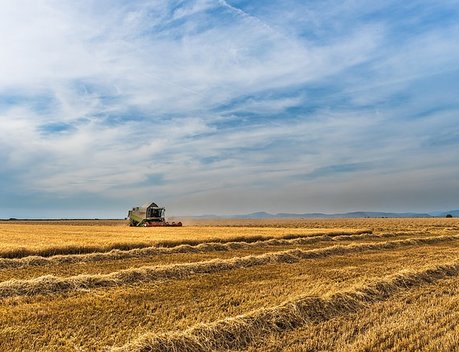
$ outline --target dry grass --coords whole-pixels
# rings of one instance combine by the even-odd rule
[[[63,295],[20,297],[5,299],[0,307],[0,325],[3,329],[0,336],[0,350],[33,350],[34,345],[48,350],[73,351],[76,343],[82,350],[103,350],[104,346],[122,345],[150,331],[164,332],[185,329],[197,323],[208,323],[266,307],[279,305],[284,301],[302,295],[322,296],[329,293],[349,289],[397,272],[401,266],[413,269],[437,263],[446,263],[457,258],[458,247],[454,247],[446,246],[427,247],[423,250],[415,247],[397,251],[364,253],[311,260],[310,266],[301,262],[289,264],[275,264],[223,272],[213,275],[204,274],[181,280],[170,280],[154,284],[131,285],[99,290],[78,291]]]
[[[108,274],[90,275],[80,275],[72,277],[58,277],[50,275],[28,280],[15,280],[0,282],[0,298],[19,296],[31,296],[39,294],[53,294],[77,290],[119,286],[142,282],[142,283],[168,279],[181,279],[199,274],[217,273],[223,271],[273,264],[292,263],[307,259],[321,258],[336,255],[342,255],[373,250],[386,250],[418,245],[433,244],[455,241],[459,240],[459,235],[453,236],[440,236],[389,241],[376,243],[353,244],[345,246],[337,245],[320,249],[304,250],[298,249],[276,252],[271,252],[258,255],[252,255],[227,259],[215,259],[208,261],[160,266],[132,268]],[[275,240],[284,242],[290,240]]]
[[[424,285],[414,289],[400,291],[387,300],[375,303],[353,314],[345,314],[326,321],[315,324],[307,324],[299,328],[286,332],[273,333],[251,344],[244,350],[251,351],[266,351],[270,352],[279,351],[295,352],[312,351],[341,351],[345,352],[364,351],[437,351],[444,352],[457,351],[459,347],[459,328],[457,322],[459,318],[459,277],[453,277],[448,279],[441,280],[432,285]]]
[[[334,293],[325,298],[319,297],[301,296],[270,308],[265,308],[243,315],[214,322],[210,324],[200,324],[182,332],[163,334],[147,334],[132,342],[120,348],[113,349],[113,351],[126,352],[144,352],[155,351],[159,352],[176,351],[185,351],[202,352],[216,350],[245,348],[250,342],[273,332],[281,332],[294,329],[309,323],[316,323],[328,320],[339,315],[354,313],[376,302],[387,299],[401,290],[407,290],[425,284],[432,284],[441,279],[459,275],[459,260],[452,263],[436,266],[418,272],[403,272],[349,291]]]
[[[458,350],[459,338],[457,324],[459,301],[459,263],[459,221],[455,219],[350,219],[346,220],[295,220],[245,224],[249,227],[236,227],[234,222],[215,227],[204,224],[183,229],[171,228],[155,234],[154,229],[130,229],[120,224],[66,224],[46,223],[39,225],[1,223],[0,248],[7,251],[24,247],[26,257],[0,260],[4,265],[0,272],[0,351],[102,351],[119,348],[129,351],[157,350],[178,351],[224,350],[228,348],[255,351],[381,351]],[[26,253],[66,247],[62,244],[82,247],[91,246],[99,253],[66,255],[31,258]],[[109,252],[109,247],[117,243],[145,243],[149,248],[130,248]],[[357,235],[349,233],[365,229],[372,230],[373,234]],[[343,236],[320,236],[343,231],[349,232]],[[43,243],[36,237],[26,240],[34,232],[43,238]]]
[[[134,228],[126,226],[107,226],[95,225],[85,226],[76,224],[69,226],[53,223],[44,224],[29,222],[23,224],[0,222],[0,257],[7,258],[15,258],[33,255],[46,256],[61,254],[74,254],[109,251],[115,249],[125,250],[155,246],[175,246],[181,244],[187,244],[194,245],[205,242],[232,242],[240,240],[251,241],[281,237],[314,235],[359,233],[366,232],[368,229],[332,228],[325,229],[307,228],[277,228],[263,227],[255,228],[233,227],[184,227]]]
[[[336,227],[343,228],[362,228],[371,229],[375,231],[427,231],[431,232],[437,230],[443,231],[450,229],[459,230],[459,218],[453,218],[449,219],[441,218],[414,218],[410,219],[402,218],[350,218],[348,219],[249,219],[207,220],[193,220],[190,224],[194,226],[225,227],[260,227],[283,228],[307,228],[324,229]]]
[[[189,253],[204,253],[224,251],[236,251],[244,249],[250,249],[285,246],[314,244],[321,242],[337,242],[354,241],[366,239],[379,239],[396,236],[391,234],[379,235],[374,235],[365,230],[364,233],[354,232],[357,234],[344,234],[310,235],[293,235],[282,236],[272,239],[260,239],[254,240],[254,237],[243,238],[239,241],[219,242],[206,242],[195,245],[185,244],[181,244],[170,247],[157,246],[124,250],[115,249],[108,252],[95,252],[87,254],[71,254],[48,256],[40,256],[32,255],[16,258],[0,258],[0,269],[20,268],[30,266],[39,266],[65,264],[84,263],[150,257],[150,256]]]

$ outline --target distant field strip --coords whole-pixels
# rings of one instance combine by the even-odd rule
[[[297,249],[285,251],[267,253],[259,255],[253,255],[228,259],[215,259],[201,262],[155,266],[148,266],[123,270],[108,274],[88,275],[80,275],[68,277],[58,277],[50,275],[28,280],[9,280],[0,283],[0,298],[4,298],[16,296],[31,296],[41,294],[51,294],[86,289],[120,286],[142,282],[150,282],[163,279],[177,279],[189,277],[196,274],[213,273],[229,270],[272,264],[287,263],[292,263],[307,259],[321,258],[336,255],[340,255],[375,250],[385,250],[394,249],[416,245],[426,245],[459,240],[459,234],[449,236],[441,236],[417,238],[371,243],[344,245],[337,245],[320,249],[304,250]]]
[[[143,248],[152,247],[152,243],[146,242],[122,242],[118,243],[112,243],[105,245],[66,245],[41,248],[32,248],[22,247],[7,249],[0,249],[0,258],[22,258],[30,256],[34,256],[49,257],[59,255],[83,254],[109,252],[113,250],[120,250],[124,251]],[[319,231],[315,233],[299,234],[288,234],[276,236],[274,235],[259,235],[235,236],[224,238],[214,238],[198,240],[186,239],[168,240],[157,241],[154,245],[156,247],[176,247],[182,245],[196,246],[200,244],[211,243],[246,242],[248,243],[273,239],[287,239],[304,238],[322,236],[327,236],[331,237],[340,236],[366,234],[372,233],[372,230],[353,230],[349,231]]]
[[[93,253],[88,254],[58,255],[49,257],[33,256],[29,256],[21,258],[0,258],[0,269],[9,269],[33,266],[40,266],[66,264],[83,263],[148,257],[158,255],[162,255],[184,253],[206,253],[220,251],[227,251],[257,248],[261,248],[273,246],[304,245],[330,241],[330,242],[351,241],[373,238],[382,238],[395,237],[395,234],[375,235],[369,233],[362,233],[364,234],[342,235],[329,236],[331,235],[311,236],[289,239],[282,238],[278,239],[261,240],[254,242],[248,242],[244,241],[223,243],[217,242],[202,243],[197,245],[181,245],[174,247],[155,247],[138,248],[124,251],[120,250],[113,250],[109,252]]]
[[[198,352],[231,349],[242,349],[253,341],[271,333],[291,330],[309,323],[316,323],[325,321],[338,316],[356,312],[376,302],[386,300],[396,293],[427,284],[431,284],[442,279],[459,275],[459,261],[455,261],[449,264],[435,266],[424,270],[412,272],[402,272],[387,277],[379,281],[347,291],[336,293],[326,298],[320,297],[302,296],[271,308],[260,309],[247,314],[210,323],[199,324],[185,331],[160,334],[151,333],[141,336],[136,340],[121,347],[112,349],[113,352],[143,352],[154,351],[159,352],[173,351],[177,352],[184,351]]]

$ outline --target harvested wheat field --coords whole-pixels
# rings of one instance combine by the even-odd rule
[[[459,219],[335,219],[331,220],[284,220],[198,221],[181,228],[130,228],[122,221],[1,222],[0,230],[0,351],[288,351],[459,351]]]

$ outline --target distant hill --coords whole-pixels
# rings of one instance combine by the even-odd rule
[[[432,215],[425,213],[399,213],[377,212],[367,212],[361,211],[359,212],[337,213],[330,214],[322,213],[282,213],[272,214],[264,212],[259,212],[248,214],[230,216],[227,218],[249,218],[254,219],[277,218],[380,218],[384,217],[391,218],[398,218],[421,217],[423,218],[428,217],[432,217]]]
[[[323,219],[330,218],[427,218],[434,217],[434,214],[425,213],[405,212],[401,213],[383,212],[376,212],[356,211],[358,212],[334,213],[329,214],[325,213],[279,213],[273,214],[265,212],[256,212],[247,214],[229,215],[206,215],[198,216],[180,217],[182,218],[205,219],[259,219],[282,218],[325,218]],[[444,212],[438,212],[439,216],[446,216],[446,214],[450,214],[454,216],[459,216],[459,210]]]
[[[448,214],[450,214],[455,217],[459,217],[459,210],[453,210],[445,212],[444,212],[439,215],[443,217],[446,216]]]

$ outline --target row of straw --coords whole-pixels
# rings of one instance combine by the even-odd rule
[[[60,277],[49,275],[27,280],[8,280],[0,283],[0,298],[4,298],[16,296],[31,296],[39,294],[53,294],[84,289],[119,286],[144,282],[151,282],[166,279],[180,279],[199,274],[212,273],[235,269],[246,268],[271,264],[292,263],[307,259],[321,258],[336,255],[342,255],[373,250],[384,250],[393,249],[416,245],[432,244],[459,240],[459,235],[427,237],[373,243],[353,244],[345,246],[339,245],[319,249],[305,250],[296,249],[241,257],[236,257],[229,259],[215,259],[207,261],[157,266],[149,266],[127,269],[107,274],[82,275],[67,277]]]
[[[236,242],[253,242],[277,238],[289,239],[327,235],[331,237],[335,236],[356,234],[371,233],[371,230],[352,230],[348,231],[343,231],[329,232],[329,231],[305,234],[288,234],[281,236],[262,235],[240,236],[233,236],[224,238],[202,239],[198,240],[188,239],[162,240],[154,243],[150,242],[127,242],[113,243],[101,245],[67,245],[37,248],[20,247],[4,249],[0,249],[0,258],[21,258],[29,256],[37,256],[48,257],[57,255],[80,254],[107,252],[115,249],[123,251],[154,246],[161,247],[175,247],[181,245],[188,245],[195,246],[204,243],[215,242],[219,243]]]
[[[255,340],[259,340],[271,333],[291,330],[306,324],[322,322],[338,316],[356,312],[376,302],[390,298],[395,293],[422,285],[434,283],[438,280],[459,275],[459,260],[446,265],[440,265],[424,270],[400,273],[385,278],[379,281],[344,292],[334,294],[326,298],[320,297],[301,296],[277,306],[271,308],[255,310],[247,314],[210,323],[197,325],[185,331],[159,334],[148,333],[121,347],[112,349],[113,352],[164,352],[168,351],[181,352],[198,352],[234,349],[241,350]]]
[[[206,253],[218,251],[226,251],[250,249],[277,246],[290,246],[311,244],[328,241],[332,242],[362,240],[374,237],[378,238],[391,237],[396,236],[391,234],[381,235],[373,235],[370,233],[363,234],[332,236],[327,235],[303,237],[289,239],[281,238],[277,239],[260,240],[253,242],[242,241],[221,243],[217,242],[202,243],[197,245],[184,244],[173,247],[162,247],[152,246],[144,248],[137,248],[124,251],[116,249],[109,252],[92,253],[76,255],[58,255],[49,257],[35,256],[29,256],[22,258],[0,258],[0,269],[9,269],[33,266],[40,266],[66,264],[85,263],[126,259],[149,257],[159,255],[194,253]]]

